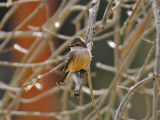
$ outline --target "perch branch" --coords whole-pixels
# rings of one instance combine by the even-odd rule
[[[90,50],[90,51],[92,50],[93,42],[93,36],[95,28],[95,26],[96,18],[100,3],[100,0],[93,0],[91,4],[91,8],[89,10],[89,17],[88,24],[88,28],[86,32],[86,36],[87,46]],[[93,103],[94,109],[95,107],[96,112],[98,115],[100,120],[102,120],[102,118],[97,107],[94,97],[92,89],[93,89],[92,86],[90,71],[90,65],[88,68],[88,82],[91,94],[91,98]]]

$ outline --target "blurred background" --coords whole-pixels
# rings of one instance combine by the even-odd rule
[[[7,8],[7,0],[1,0],[0,3],[0,80],[2,85],[0,85],[0,115],[1,119],[14,120],[36,120],[55,120],[59,119],[66,120],[80,120],[87,119],[91,120],[97,118],[96,114],[93,114],[94,110],[91,102],[88,85],[82,87],[81,93],[79,98],[75,98],[72,88],[71,90],[72,81],[67,82],[64,86],[57,86],[56,82],[60,77],[63,74],[62,69],[55,72],[42,79],[38,87],[34,86],[27,91],[22,88],[23,84],[30,81],[39,75],[47,72],[67,58],[65,56],[69,51],[68,45],[73,37],[79,35],[86,39],[86,31],[88,23],[88,9],[91,1],[85,0],[31,0],[13,0],[10,6]],[[92,51],[93,59],[91,63],[92,83],[95,95],[95,99],[100,103],[103,97],[113,81],[113,80],[121,67],[123,68],[124,61],[126,61],[126,67],[124,67],[123,71],[118,79],[114,89],[110,91],[109,96],[103,99],[105,100],[100,109],[102,115],[105,120],[112,120],[119,105],[128,91],[124,87],[129,88],[136,83],[136,79],[151,47],[152,47],[156,36],[155,32],[151,3],[147,1],[125,0],[114,0],[113,6],[111,8],[112,13],[105,23],[104,28],[97,31],[94,35],[94,43]],[[153,83],[149,82],[134,94],[122,118],[125,119],[150,119],[152,112],[152,93]],[[101,0],[96,20],[96,29],[101,21],[105,12],[105,10],[109,2],[104,0]],[[140,80],[147,77],[153,73],[154,63],[154,54],[153,54]],[[120,30],[124,29],[124,24],[128,22],[128,26],[125,29],[123,34],[120,34]],[[45,61],[53,60],[54,59],[58,60],[45,65]],[[13,63],[29,63],[25,65],[27,66],[18,64],[13,65]],[[78,106],[84,107],[84,110],[79,110]],[[45,31],[43,27],[48,29],[50,31]],[[62,111],[69,111],[66,114]],[[126,60],[128,55],[130,59]],[[2,112],[7,109],[6,113]],[[126,74],[124,78],[122,74]],[[131,51],[133,47],[133,52]]]

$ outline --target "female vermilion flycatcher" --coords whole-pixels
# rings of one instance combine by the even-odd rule
[[[84,70],[89,67],[92,57],[90,50],[87,47],[87,45],[85,41],[79,36],[78,36],[74,38],[71,42],[69,46],[71,48],[71,52],[70,50],[69,55],[67,59],[66,60],[64,67],[65,75],[58,81],[57,82],[58,85],[66,83],[65,82],[65,81],[71,72],[80,71],[80,70]]]

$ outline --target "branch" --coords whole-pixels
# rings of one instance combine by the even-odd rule
[[[29,15],[26,19],[22,20],[24,21],[22,22],[14,29],[12,33],[8,36],[7,37],[2,43],[0,46],[0,52],[3,48],[4,50],[4,48],[9,42],[13,36],[14,32],[15,32],[20,29],[32,19],[40,10],[44,7],[45,3],[42,3]]]
[[[50,71],[40,75],[36,78],[35,77],[32,81],[26,82],[28,83],[23,84],[24,89],[27,90],[31,88],[33,86],[38,82],[40,82],[38,81],[52,73],[56,70],[60,69],[65,63],[65,61],[64,61],[57,66],[50,70]]]
[[[57,12],[42,26],[46,27],[52,31],[57,32],[63,24],[64,22],[70,14],[69,8],[79,0],[70,0],[65,6],[62,10],[62,11],[57,10]],[[38,38],[35,40],[30,49],[30,52],[25,56],[24,57],[22,61],[27,61],[29,63],[34,61],[42,50],[44,50],[44,49],[48,43],[52,38],[49,34],[46,39],[39,44],[38,44],[40,39]],[[8,103],[10,99],[9,94],[9,92],[6,92],[6,93],[3,97],[1,104],[0,109],[2,109],[6,106],[9,111],[13,108],[17,101],[21,96],[24,92],[24,89],[21,89],[20,92],[18,92],[13,100],[9,103]],[[17,70],[14,75],[12,80],[11,81],[11,85],[14,86],[18,85],[18,84],[24,80],[23,77],[24,79],[25,73],[29,70],[26,68],[22,68],[24,69],[17,69]],[[54,52],[50,58],[54,59],[55,58],[69,45],[70,41],[71,40],[69,40],[64,43]],[[28,81],[32,81],[34,77],[41,73],[44,68],[44,66],[40,66],[28,79]],[[55,27],[55,24],[53,24],[57,21],[58,21],[60,25],[59,27]],[[37,44],[38,46],[35,51],[33,50],[36,46]],[[35,11],[34,11],[29,15],[33,15]],[[23,23],[22,21],[21,25]],[[26,58],[30,57],[29,58],[29,59]]]
[[[57,63],[67,58],[65,57],[67,56],[62,56],[64,57],[58,57],[55,59],[47,60],[43,62],[37,63],[20,63],[10,62],[4,61],[0,61],[0,65],[3,66],[16,67],[36,67],[48,65]]]
[[[130,100],[130,99],[133,95],[135,91],[136,90],[143,85],[153,80],[154,80],[155,76],[151,76],[151,77],[146,78],[141,81],[137,83],[133,86],[130,88],[130,90],[123,99],[121,103],[120,104],[120,105],[117,110],[114,120],[120,120],[122,115],[124,111],[127,106],[127,105]]]
[[[97,108],[96,103],[94,99],[93,91],[92,87],[93,89],[92,84],[90,72],[90,67],[88,70],[88,81],[91,95],[91,98],[95,109],[98,115],[100,120],[103,120],[99,111],[98,106]]]
[[[95,29],[95,25],[97,13],[99,8],[100,0],[93,0],[91,4],[91,8],[89,10],[89,14],[88,27],[86,33],[86,37],[87,45],[90,50],[92,50],[93,42],[93,34]]]
[[[90,51],[92,50],[93,42],[93,36],[95,28],[95,26],[96,18],[100,3],[100,0],[93,0],[91,4],[91,8],[89,10],[89,17],[88,24],[88,28],[86,32],[86,36],[87,46],[90,50]],[[102,120],[102,118],[99,111],[94,98],[92,85],[90,71],[90,65],[88,68],[88,82],[91,94],[91,98],[93,103],[94,109],[95,107],[96,112],[98,115],[100,120]]]
[[[114,4],[114,0],[113,0],[109,1],[109,2],[104,13],[101,23],[99,27],[99,29],[104,28],[104,26],[106,22],[106,21],[110,16],[112,12],[111,12],[113,4]]]
[[[47,60],[43,62],[37,63],[20,63],[10,62],[4,61],[0,61],[0,65],[3,66],[17,67],[35,67],[49,65],[54,63],[54,64],[59,62],[60,61],[64,60],[65,58],[66,60],[66,56],[62,56],[64,57],[58,57],[55,59]]]
[[[155,76],[154,87],[153,102],[153,118],[154,120],[158,120],[158,112],[157,114],[158,108],[158,99],[159,85],[160,75],[159,77],[160,69],[160,18],[158,6],[157,0],[153,0],[152,3],[152,7],[155,20],[156,28],[156,48],[155,63],[154,72]]]
[[[125,31],[133,17],[140,6],[142,0],[139,0],[137,1],[135,6],[136,6],[133,10],[131,14],[126,21],[125,23],[124,21],[124,24],[120,32],[122,34],[124,34]]]
[[[20,1],[15,1],[15,2],[8,2],[8,1],[6,3],[0,3],[0,7],[9,7],[9,6],[17,5],[17,4],[24,4],[24,3],[28,3],[28,2],[38,2],[38,1],[42,1],[42,0],[20,0]],[[8,0],[11,1],[11,0]],[[8,4],[8,3],[10,3]],[[8,6],[8,5],[10,5]]]

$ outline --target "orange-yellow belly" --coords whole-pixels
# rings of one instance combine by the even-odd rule
[[[91,60],[91,55],[89,51],[88,50],[86,51],[82,51],[73,56],[72,60],[70,62],[66,71],[66,72],[70,71],[74,71],[72,72],[77,71],[78,71],[82,69],[86,69],[89,65]]]

